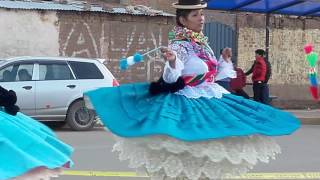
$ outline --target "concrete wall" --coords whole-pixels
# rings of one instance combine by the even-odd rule
[[[0,49],[0,57],[2,58],[12,56],[30,55],[43,56],[47,55],[51,56],[59,54],[59,26],[57,25],[58,19],[55,12],[44,12],[40,13],[35,11],[17,11],[0,9]]]
[[[144,53],[159,46],[168,44],[168,32],[172,29],[173,23],[173,18],[160,16],[154,17],[125,15],[101,13],[71,12],[61,11],[57,12],[51,11],[9,11],[0,9],[0,24],[2,28],[0,30],[0,58],[12,56],[23,56],[27,55],[34,56],[61,56],[76,57],[103,58],[107,60],[107,67],[121,83],[145,81],[152,81],[158,78],[162,71],[163,63],[158,54],[153,54],[145,58],[146,61],[138,64],[124,72],[120,72],[119,67],[119,58],[132,55],[136,52]]]

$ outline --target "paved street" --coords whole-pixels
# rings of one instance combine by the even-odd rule
[[[69,173],[74,175],[64,175],[57,179],[62,180],[97,180],[101,179],[114,180],[130,179],[128,180],[143,180],[148,178],[136,177],[110,177],[110,172],[135,172],[128,168],[126,162],[119,162],[117,158],[117,154],[111,152],[113,142],[112,135],[101,128],[97,128],[93,131],[83,132],[76,132],[65,130],[57,130],[57,135],[76,149],[73,158],[76,165],[71,170],[76,171]],[[320,125],[305,125],[294,134],[290,136],[284,136],[275,138],[282,148],[282,154],[275,160],[268,164],[258,164],[250,173],[291,173],[320,172],[320,145],[319,141],[320,137]],[[99,171],[103,171],[100,177],[95,177],[88,175],[87,171],[95,172]],[[79,176],[79,172],[83,172],[83,175]],[[94,175],[99,176],[99,174],[91,174]],[[299,178],[290,178],[294,180]],[[312,178],[316,180],[320,178]]]

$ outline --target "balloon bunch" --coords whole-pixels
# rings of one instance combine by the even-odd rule
[[[318,89],[317,74],[316,67],[318,59],[318,54],[314,52],[313,51],[313,46],[310,44],[308,44],[304,46],[304,50],[306,55],[306,60],[308,61],[309,65],[309,70],[308,74],[310,83],[310,92],[314,100],[319,100]]]
[[[130,57],[120,59],[119,63],[120,69],[120,70],[124,70],[128,69],[128,67],[140,62],[143,61],[143,57],[151,53],[161,49],[161,48],[165,48],[164,46],[160,46],[160,47],[153,49],[141,55],[141,54],[137,52],[132,56],[128,56]]]

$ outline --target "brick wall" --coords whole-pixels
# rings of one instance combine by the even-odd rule
[[[173,18],[122,15],[90,14],[78,14],[59,13],[60,27],[60,54],[68,56],[97,57],[106,58],[108,62],[107,66],[121,83],[143,81],[149,81],[157,79],[161,72],[163,64],[158,56],[137,65],[124,72],[120,72],[118,66],[119,58],[128,56],[140,50],[142,53],[161,45],[167,45],[167,34],[174,24]],[[273,68],[271,82],[271,94],[279,97],[275,104],[280,107],[298,107],[315,106],[308,91],[307,64],[304,59],[303,46],[308,42],[315,44],[315,51],[319,52],[320,42],[319,30],[315,28],[319,25],[318,21],[308,19],[302,20],[280,16],[271,18],[270,41],[270,51],[269,58]],[[262,15],[250,15],[241,14],[237,15],[224,12],[214,11],[206,11],[206,22],[217,21],[228,25],[237,30],[238,61],[238,65],[245,70],[249,69],[253,62],[255,49],[260,48],[265,48],[265,17]],[[247,91],[251,91],[249,86]]]
[[[157,9],[159,9],[169,13],[175,14],[175,10],[172,6],[172,3],[179,1],[177,0],[153,0],[154,3],[151,4],[153,8],[154,6]]]
[[[308,69],[308,65],[305,59],[303,48],[306,43],[310,43],[314,44],[316,52],[320,53],[320,30],[315,27],[320,27],[320,22],[312,19],[298,19],[293,17],[283,16],[273,16],[271,19],[269,57],[272,67],[272,77],[270,81],[271,87],[271,94],[278,96],[278,100],[274,102],[276,106],[287,108],[319,107],[319,105],[313,102],[308,89],[309,83],[307,75]],[[258,48],[265,48],[265,17],[262,15],[242,15],[244,14],[238,16],[238,63],[241,68],[245,69],[249,69],[253,62],[254,58],[254,50]]]
[[[162,10],[169,13],[175,13],[175,9],[171,7],[171,4],[177,1],[178,0],[123,0],[121,1],[128,3],[126,4],[135,5],[143,5],[148,6],[154,9],[161,10]]]
[[[96,58],[105,58],[107,61],[107,67],[121,83],[145,81],[151,81],[157,79],[161,74],[163,63],[159,58],[159,54],[154,54],[146,58],[145,61],[134,66],[123,72],[119,70],[119,59],[122,57],[127,57],[132,55],[136,52],[144,53],[159,46],[168,44],[168,39],[167,37],[168,31],[172,29],[172,17],[157,17],[141,16],[121,15],[85,13],[76,14],[74,13],[61,12],[58,14],[60,25],[60,34],[59,38],[60,50],[60,55],[67,56],[87,57]]]
[[[222,11],[209,10],[205,10],[205,20],[207,23],[212,22],[218,22],[229,26],[233,29],[236,29],[236,14],[232,13],[230,13]]]
[[[131,5],[141,5],[150,6],[151,5],[150,2],[151,4],[150,0],[128,0]]]

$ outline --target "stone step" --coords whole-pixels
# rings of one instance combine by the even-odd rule
[[[302,124],[311,125],[320,125],[320,109],[316,109],[308,110],[310,109],[302,110],[292,110],[288,109],[290,110],[284,110],[293,114],[299,119],[300,119]]]

